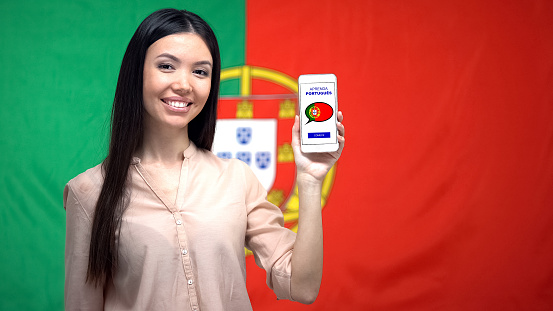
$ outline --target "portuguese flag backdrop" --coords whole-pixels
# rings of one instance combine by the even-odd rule
[[[545,0],[451,0],[389,1],[317,0],[121,1],[95,0],[65,1],[9,0],[0,2],[0,223],[0,310],[63,310],[65,212],[62,206],[62,189],[69,179],[100,162],[105,157],[110,111],[119,67],[127,43],[141,20],[154,10],[166,7],[189,9],[207,19],[219,38],[224,68],[262,68],[293,79],[304,73],[334,73],[338,78],[338,101],[345,116],[346,148],[335,169],[323,210],[325,251],[323,280],[317,302],[308,306],[280,300],[267,288],[262,270],[248,257],[248,286],[253,307],[260,310],[553,310],[553,2]],[[248,93],[240,79],[224,80],[221,94],[230,98]],[[264,81],[253,83],[251,93],[272,91]],[[284,144],[290,139],[288,130],[278,139]]]

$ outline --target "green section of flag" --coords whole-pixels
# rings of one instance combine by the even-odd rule
[[[69,179],[100,162],[105,155],[109,125],[109,115],[119,68],[126,46],[140,21],[156,9],[171,7],[193,11],[207,20],[212,26],[220,42],[223,67],[239,66],[244,64],[245,9],[243,0],[191,1],[148,1],[118,2],[105,0],[65,1],[33,1],[1,1],[0,6],[0,37],[2,41],[0,52],[0,172],[0,256],[2,280],[0,284],[0,310],[63,310],[65,212],[62,206],[62,193],[64,185]]]

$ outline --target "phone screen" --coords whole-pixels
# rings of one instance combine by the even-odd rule
[[[301,139],[303,145],[314,145],[337,144],[336,129],[336,82],[313,82],[311,83],[300,83],[299,87],[300,97],[300,120],[302,128]]]

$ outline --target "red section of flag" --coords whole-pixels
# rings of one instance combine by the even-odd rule
[[[248,284],[254,310],[505,310],[514,309],[546,310],[553,305],[553,205],[553,75],[553,4],[545,1],[312,1],[281,0],[277,2],[250,1],[247,6],[247,65],[271,68],[294,77],[314,73],[335,73],[339,80],[338,103],[345,116],[346,148],[338,164],[335,183],[323,213],[325,246],[324,274],[319,299],[308,307],[284,301],[276,302],[274,295],[266,288],[264,274],[248,259]]]
[[[329,104],[322,102],[317,102],[313,103],[307,107],[305,113],[309,120],[317,122],[322,122],[327,120],[331,118],[333,114],[333,110],[331,106]]]

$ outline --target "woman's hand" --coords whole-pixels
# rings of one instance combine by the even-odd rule
[[[345,140],[344,136],[343,115],[341,111],[339,111],[337,117],[338,120],[337,125],[338,135],[337,135],[339,146],[338,150],[334,152],[320,153],[302,153],[300,149],[300,131],[299,116],[296,116],[294,125],[292,129],[292,145],[297,171],[297,178],[308,178],[322,183],[327,173],[339,158],[344,147]]]

